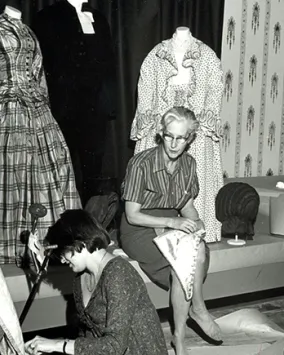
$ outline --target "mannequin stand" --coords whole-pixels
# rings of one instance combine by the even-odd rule
[[[237,233],[235,236],[235,239],[230,239],[226,242],[230,245],[237,246],[242,246],[246,244],[246,241],[242,239],[239,239]]]
[[[36,294],[40,285],[40,283],[44,274],[47,270],[49,259],[53,250],[58,246],[56,245],[54,246],[50,246],[46,253],[44,260],[38,271],[36,275],[36,278],[29,296],[26,302],[21,314],[19,318],[20,325],[22,325],[34,300]]]

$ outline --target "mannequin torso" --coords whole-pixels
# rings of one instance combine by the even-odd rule
[[[0,65],[1,76],[0,85],[0,97],[1,127],[0,144],[3,148],[0,153],[0,163],[2,167],[5,161],[5,179],[2,170],[0,174],[0,188],[2,192],[0,196],[0,214],[5,214],[5,218],[11,222],[8,227],[4,219],[0,218],[0,264],[15,263],[20,267],[26,265],[26,246],[21,240],[22,230],[30,230],[31,217],[27,210],[32,200],[52,207],[52,212],[47,214],[45,218],[45,223],[38,227],[38,237],[41,242],[47,233],[47,226],[54,224],[56,218],[67,208],[71,209],[81,205],[76,188],[71,158],[62,133],[50,112],[48,96],[40,46],[34,33],[21,19],[23,14],[22,1],[8,0],[0,17],[0,44],[1,48]],[[11,194],[18,197],[11,201]],[[60,184],[64,180],[64,192]],[[17,180],[15,185],[15,171]],[[0,350],[1,354],[7,353]],[[21,193],[18,192],[21,185]]]
[[[185,27],[178,27],[175,32],[172,39],[172,46],[178,70],[178,74],[171,78],[171,85],[180,85],[187,84],[190,80],[190,70],[182,65],[185,53],[189,49],[192,42],[192,36],[189,28]]]
[[[4,10],[4,13],[13,18],[17,19],[21,19],[22,15],[21,11],[20,10],[10,6],[6,6]]]

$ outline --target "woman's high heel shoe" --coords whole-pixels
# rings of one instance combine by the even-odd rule
[[[219,346],[223,344],[223,340],[217,340],[212,338],[207,334],[204,331],[200,326],[193,318],[189,318],[187,321],[187,326],[189,327],[193,330],[204,340],[208,343],[212,345]]]

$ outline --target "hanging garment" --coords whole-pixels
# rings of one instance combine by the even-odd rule
[[[102,175],[102,164],[106,147],[107,133],[107,123],[110,117],[114,117],[116,108],[115,69],[116,64],[114,59],[112,41],[109,24],[101,12],[90,7],[87,3],[83,3],[82,10],[85,14],[91,14],[93,19],[92,25],[94,32],[88,34],[84,33],[75,8],[68,1],[64,0],[45,7],[36,14],[33,28],[38,39],[42,50],[52,114],[62,130],[72,157],[78,187],[84,197],[84,203],[93,195],[96,189],[96,178]]]
[[[166,40],[156,46],[146,57],[141,67],[140,76],[138,84],[138,100],[136,113],[131,128],[131,139],[136,141],[135,154],[156,145],[155,139],[158,127],[162,116],[166,111],[174,106],[183,106],[192,109],[201,125],[195,140],[190,146],[189,153],[195,158],[197,165],[197,172],[200,188],[199,195],[194,202],[200,217],[204,221],[206,229],[206,242],[213,242],[221,240],[221,226],[215,215],[215,199],[219,190],[223,185],[223,177],[220,145],[221,127],[220,113],[223,89],[222,74],[219,60],[213,50],[199,40],[192,38],[192,44],[185,53],[182,64],[189,72],[189,82],[181,85],[172,84],[172,78],[178,74],[178,68],[175,58],[173,47],[173,39]]]
[[[28,210],[31,204],[36,203],[43,204],[47,210],[47,215],[39,221],[37,226],[40,242],[44,239],[48,228],[53,224],[66,209],[81,208],[81,203],[76,188],[70,154],[59,126],[51,115],[42,62],[42,58],[38,42],[32,31],[18,19],[13,18],[4,13],[0,18],[0,191],[0,264],[16,262],[21,267],[25,246],[20,239],[23,234],[31,230],[32,218]]]
[[[18,318],[11,296],[9,291],[3,274],[0,267],[0,305],[1,303],[0,312],[0,354],[11,355],[25,355],[23,337]]]

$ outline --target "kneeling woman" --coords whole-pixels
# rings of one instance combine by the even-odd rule
[[[74,340],[66,340],[58,339],[54,340],[38,337],[26,343],[26,350],[28,354],[35,354],[56,352],[68,354],[124,355],[166,355],[167,351],[163,334],[158,316],[154,307],[150,300],[143,280],[129,262],[119,257],[115,257],[106,250],[109,243],[109,238],[107,232],[84,210],[70,210],[63,213],[58,221],[50,229],[46,238],[49,244],[57,244],[59,248],[55,251],[63,263],[67,263],[77,275],[74,282],[74,296],[81,327],[79,331],[80,336]]]

